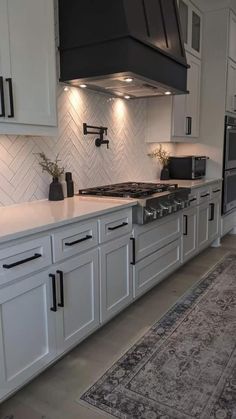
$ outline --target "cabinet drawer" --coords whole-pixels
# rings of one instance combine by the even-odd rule
[[[27,242],[14,245],[4,249],[0,250],[0,285],[38,271],[46,267],[51,265],[52,261],[50,236],[45,236],[47,237],[38,238]]]
[[[177,239],[181,235],[182,229],[182,212],[177,215],[167,217],[162,220],[151,223],[144,226],[135,226],[134,230],[136,254],[136,261],[140,260],[170,243]]]
[[[179,239],[167,246],[136,264],[134,268],[134,298],[138,297],[144,293],[157,284],[181,265],[181,239]]]
[[[57,262],[85,251],[97,246],[98,242],[98,236],[97,221],[92,221],[89,223],[84,224],[78,223],[73,225],[69,228],[64,229],[54,233],[52,237],[53,249],[53,258],[54,262]]]
[[[111,215],[104,217],[99,220],[99,243],[103,243],[116,238],[127,234],[132,231],[132,209],[127,210],[119,211]]]
[[[211,199],[220,199],[222,190],[222,182],[217,182],[219,183],[216,183],[212,185],[211,186],[210,191],[211,195]]]
[[[201,188],[198,192],[199,195],[198,200],[199,204],[201,204],[205,202],[210,199],[211,191],[210,187],[204,187],[206,188]]]

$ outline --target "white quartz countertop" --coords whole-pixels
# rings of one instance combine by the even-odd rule
[[[75,196],[75,197],[56,202],[51,202],[47,200],[38,201],[0,208],[0,244],[12,239],[15,239],[61,226],[99,216],[111,212],[137,205],[137,200],[90,197],[83,197]]]
[[[172,179],[165,181],[159,179],[157,180],[153,180],[150,182],[156,183],[160,182],[161,183],[166,184],[164,183],[171,184],[178,184],[179,187],[184,187],[193,189],[206,186],[212,184],[216,182],[221,182],[222,180],[222,178],[217,178],[213,179],[206,179],[192,180],[188,180]]]

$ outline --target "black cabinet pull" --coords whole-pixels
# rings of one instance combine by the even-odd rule
[[[53,274],[49,274],[50,279],[51,277],[52,283],[52,291],[53,305],[50,309],[51,311],[56,312],[57,312],[57,305],[56,288],[56,276]]]
[[[192,133],[192,117],[186,117],[187,126],[186,135],[191,135]]]
[[[189,216],[185,215],[184,214],[185,226],[184,236],[188,236],[188,217]]]
[[[136,263],[136,242],[135,238],[131,237],[130,239],[132,243],[132,258],[131,265],[133,265],[133,267]]]
[[[197,198],[193,198],[188,201],[191,203],[195,201],[197,201]]]
[[[37,254],[34,254],[34,256],[30,257],[20,261],[15,262],[11,264],[4,264],[3,267],[5,269],[11,269],[18,266],[26,263],[37,259],[43,257],[41,256],[43,255],[35,253]]]
[[[117,226],[113,227],[108,227],[109,232],[110,231],[113,231],[126,226],[129,224],[127,222],[123,222],[123,223]]]
[[[215,215],[215,205],[216,204],[212,203],[210,205],[210,216],[209,221],[214,221]]]
[[[0,97],[1,103],[1,112],[0,117],[5,117],[5,105],[4,88],[4,82],[3,77],[0,77],[0,93],[1,99]]]
[[[202,197],[200,198],[204,198],[210,196],[210,194],[208,193],[200,196]]]
[[[92,235],[85,235],[87,236],[73,242],[69,242],[65,243],[65,246],[69,246],[70,247],[83,242],[88,240],[92,239]]]
[[[216,189],[218,190],[214,190],[213,193],[216,193],[221,192],[221,189]]]
[[[60,284],[60,294],[61,300],[59,304],[58,302],[58,307],[64,308],[64,275],[62,271],[58,270],[57,271],[58,276],[59,274]]]
[[[6,78],[6,82],[8,83],[9,88],[9,92],[10,108],[10,115],[9,113],[8,118],[14,118],[15,114],[14,111],[14,107],[13,90],[12,79],[10,78]]]

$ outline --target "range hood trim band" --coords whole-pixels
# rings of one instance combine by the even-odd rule
[[[69,48],[61,48],[59,45],[58,49],[60,52],[77,50],[83,48],[94,46],[98,46],[104,44],[108,44],[108,43],[123,39],[132,39],[143,44],[149,48],[153,50],[155,50],[159,53],[166,56],[174,61],[178,63],[181,63],[186,69],[190,68],[190,65],[186,63],[186,59],[183,57],[182,59],[180,58],[177,59],[175,56],[170,53],[165,51],[154,45],[144,40],[137,37],[130,35],[126,35],[128,36],[123,36],[111,38],[109,40],[99,41],[92,42],[86,43]]]

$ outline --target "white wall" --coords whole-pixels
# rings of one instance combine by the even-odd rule
[[[0,205],[9,205],[20,202],[47,198],[50,178],[47,174],[42,174],[35,153],[43,151],[51,158],[55,158],[57,152],[65,169],[72,172],[76,185],[76,189],[130,180],[136,181],[156,179],[159,174],[159,165],[146,155],[149,151],[158,145],[147,146],[145,142],[146,100],[125,101],[120,99],[112,101],[106,96],[71,87],[67,93],[61,85],[58,90],[59,133],[56,138],[44,137],[0,136]],[[111,143],[108,151],[104,145],[99,149],[95,147],[94,142],[95,136],[83,136],[83,122],[93,125],[103,125],[108,127],[108,138]]]

